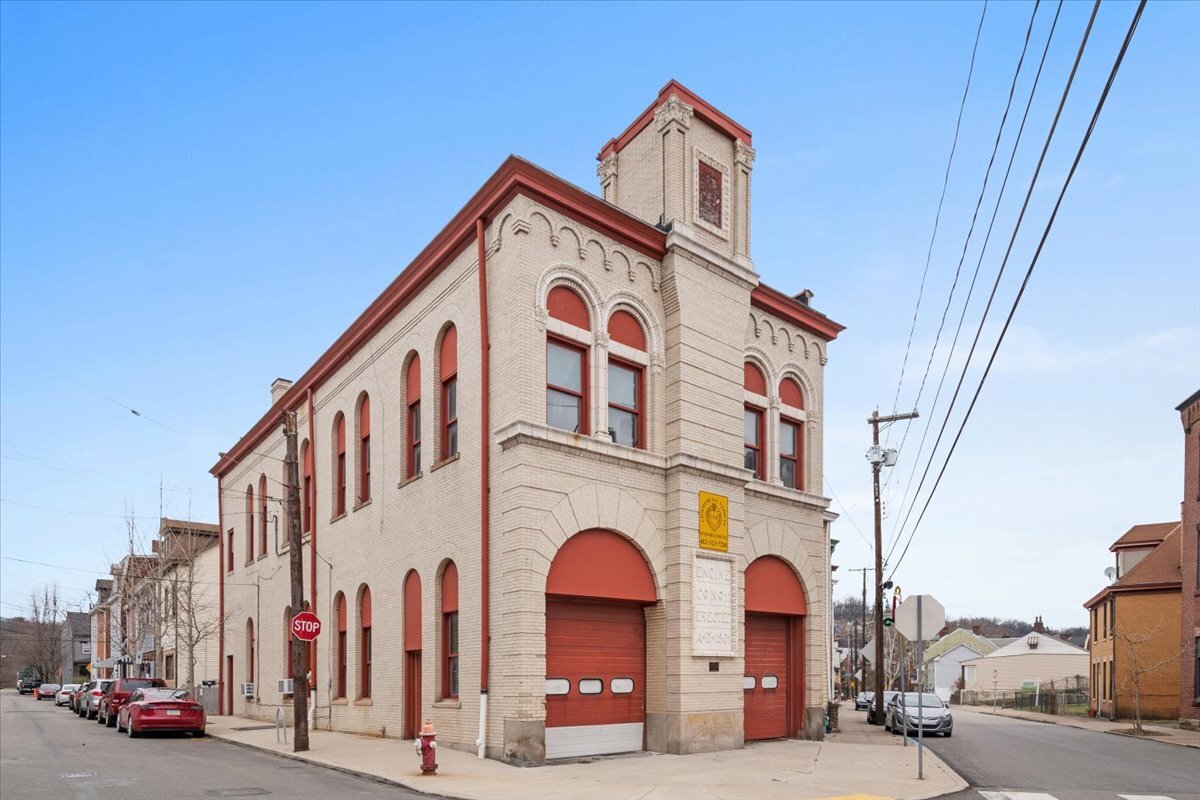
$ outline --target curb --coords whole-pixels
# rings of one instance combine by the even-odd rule
[[[208,738],[285,759],[291,760],[334,771],[382,784],[404,789],[424,796],[449,800],[464,800],[454,796],[423,790],[400,781],[372,773],[318,760],[293,753],[286,753],[230,738],[221,733],[215,733],[210,730],[207,734]]]
[[[983,715],[1046,724],[1058,725],[1075,729],[1111,735],[1120,736],[1141,741],[1151,741],[1194,749],[1200,749],[1200,742],[1181,741],[1169,735],[1163,736],[1137,736],[1112,729],[1099,729],[1086,726],[1073,724],[1069,721],[1052,718],[1047,715],[1047,718],[1042,718],[1012,714],[997,713],[989,711],[968,712]]]

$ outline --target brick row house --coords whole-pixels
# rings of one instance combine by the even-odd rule
[[[750,258],[750,186],[754,157],[750,131],[673,81],[598,157],[602,197],[596,197],[517,157],[508,158],[425,249],[298,380],[273,384],[271,408],[216,462],[222,543],[222,709],[238,715],[270,720],[280,706],[288,710],[290,592],[284,519],[283,411],[298,413],[305,606],[323,618],[324,630],[310,650],[318,728],[408,738],[428,718],[444,745],[529,765],[570,756],[637,750],[683,753],[738,748],[749,738],[820,737],[830,681],[829,510],[822,489],[823,366],[840,326],[811,307],[811,292],[790,296],[762,284]]]
[[[1180,646],[1183,655],[1179,675],[1179,720],[1181,725],[1200,728],[1200,390],[1175,408],[1180,414],[1185,437],[1184,485],[1181,506],[1181,573]]]

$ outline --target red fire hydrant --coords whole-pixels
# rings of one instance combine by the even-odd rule
[[[437,769],[436,756],[436,732],[431,722],[427,720],[422,727],[419,735],[414,743],[416,751],[421,756],[421,768],[422,774],[430,775],[435,774]]]

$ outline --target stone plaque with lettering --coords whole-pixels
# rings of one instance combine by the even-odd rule
[[[734,564],[732,560],[696,554],[694,560],[692,581],[693,599],[693,656],[734,656],[736,651],[735,633]]]

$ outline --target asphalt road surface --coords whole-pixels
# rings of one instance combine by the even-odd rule
[[[35,701],[31,695],[19,696],[12,689],[0,692],[0,797],[7,800],[207,800],[211,798],[272,797],[294,800],[338,800],[342,798],[423,798],[428,796],[327,769],[316,767],[208,738],[194,739],[182,734],[152,734],[133,740],[93,721],[85,721],[49,701]]]
[[[954,800],[1152,800],[1200,800],[1200,750],[1159,742],[1141,740],[1058,725],[956,711],[954,737],[926,739],[930,748],[970,784],[971,789],[948,796]]]

